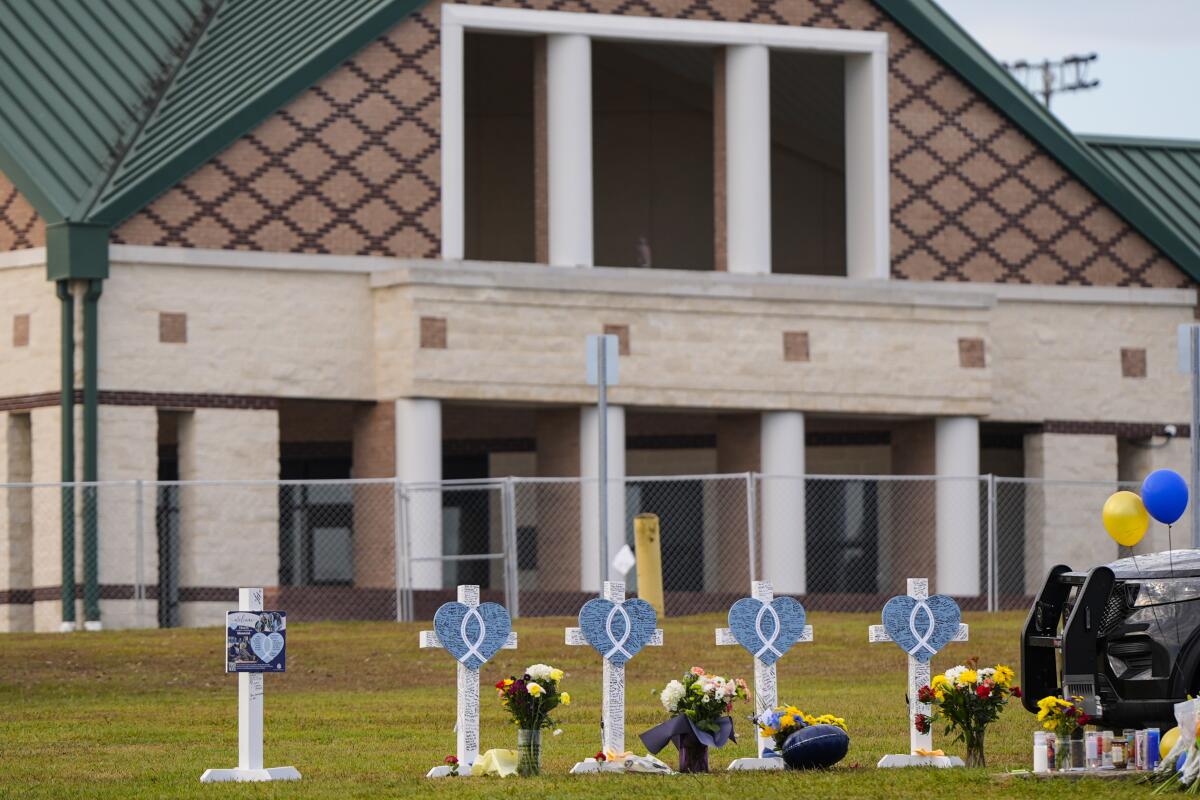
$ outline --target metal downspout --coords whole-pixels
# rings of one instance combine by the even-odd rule
[[[61,520],[61,582],[62,630],[74,630],[76,616],[74,483],[75,478],[74,415],[74,303],[69,280],[58,280],[56,284],[56,293],[61,303],[61,336],[60,353],[61,369],[60,424],[61,446]]]
[[[83,316],[83,479],[84,518],[83,545],[84,615],[86,629],[98,630],[100,626],[98,567],[98,527],[97,488],[93,483],[98,480],[98,380],[98,301],[103,289],[103,280],[91,279],[84,297]]]

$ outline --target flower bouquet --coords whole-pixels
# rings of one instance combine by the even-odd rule
[[[1047,696],[1038,701],[1038,710],[1037,718],[1046,730],[1055,732],[1058,742],[1056,752],[1056,766],[1059,770],[1070,769],[1083,769],[1085,765],[1085,754],[1084,743],[1081,738],[1083,727],[1090,722],[1089,715],[1085,713],[1082,707],[1083,697],[1076,696],[1066,699],[1055,696]]]
[[[1015,675],[1011,668],[1001,665],[990,668],[978,668],[978,659],[970,659],[966,665],[959,665],[932,679],[930,685],[921,687],[918,693],[918,701],[932,706],[932,715],[917,714],[915,721],[916,730],[926,734],[936,720],[945,720],[945,734],[956,733],[955,739],[964,741],[967,748],[966,766],[971,767],[985,767],[984,736],[987,725],[996,720],[1010,697],[1021,697],[1020,688],[1010,685]]]
[[[671,741],[679,752],[679,772],[708,772],[708,747],[720,747],[730,740],[736,741],[731,714],[735,700],[748,700],[749,693],[744,679],[730,679],[707,674],[702,667],[693,667],[681,680],[672,680],[660,693],[660,699],[666,711],[673,715],[672,719],[641,734],[640,738],[650,752],[657,754]]]
[[[569,693],[561,691],[559,685],[564,674],[562,670],[542,664],[536,664],[529,667],[521,677],[512,676],[496,683],[497,694],[518,729],[518,774],[525,776],[540,774],[541,760],[541,730],[556,725],[549,713],[560,705],[569,705],[571,701]]]

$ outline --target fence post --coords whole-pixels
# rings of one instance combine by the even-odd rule
[[[996,475],[990,472],[987,476],[987,576],[988,610],[992,612],[998,611],[997,584],[997,565],[996,561],[997,549],[997,492]]]
[[[504,479],[501,488],[502,516],[502,537],[505,543],[505,591],[506,605],[512,618],[519,618],[519,558],[517,541],[514,480],[510,476]]]
[[[403,567],[406,557],[403,547],[402,498],[402,491],[400,479],[396,477],[393,483],[393,524],[394,546],[396,622],[408,621],[405,606],[404,590],[405,582]]]
[[[747,509],[749,568],[749,575],[751,582],[757,581],[757,541],[756,474],[748,471],[745,475],[747,496],[746,501]]]
[[[138,627],[145,627],[145,619],[144,615],[145,599],[144,538],[145,533],[144,518],[144,480],[138,479],[135,483],[135,577],[134,597],[136,606],[135,613]]]

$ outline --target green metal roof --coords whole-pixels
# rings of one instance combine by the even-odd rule
[[[203,0],[4,0],[0,5],[0,167],[48,222],[83,218],[84,210],[179,57],[179,52],[204,15]]]
[[[25,0],[0,0],[0,168],[50,224],[66,220],[113,225],[135,212],[221,151],[420,5],[422,0]]]
[[[953,69],[1094,193],[1195,280],[1200,281],[1200,248],[1145,198],[1140,187],[1130,185],[1051,114],[933,0],[873,0],[907,31]]]
[[[1169,225],[1195,250],[1200,251],[1200,141],[1192,141],[1082,135],[1081,139],[1110,171],[1117,176]]]
[[[139,210],[421,5],[425,0],[0,0],[0,168],[50,224],[66,221],[113,225]],[[1094,152],[1048,112],[932,0],[873,0],[893,19],[949,66],[1194,279],[1200,280],[1200,215],[1196,189],[1200,182],[1196,148],[1186,145],[1122,147],[1093,140]]]

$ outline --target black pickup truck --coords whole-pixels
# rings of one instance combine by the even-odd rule
[[[1021,682],[1024,708],[1036,713],[1038,700],[1047,695],[1082,696],[1085,710],[1101,727],[1124,728],[1158,725],[1165,730],[1174,725],[1173,704],[1200,693],[1200,550],[1176,550],[1121,559],[1080,573],[1063,564],[1052,568],[1029,613],[1021,636]]]

